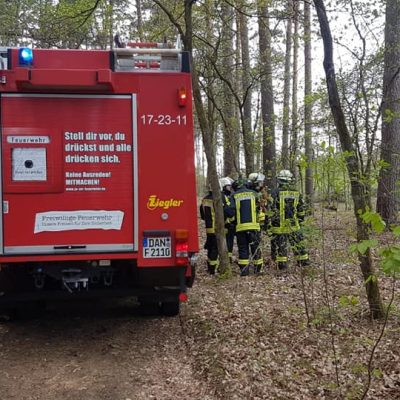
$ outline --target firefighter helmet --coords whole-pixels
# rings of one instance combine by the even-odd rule
[[[278,173],[277,178],[278,182],[281,183],[289,183],[291,182],[293,178],[293,174],[288,170],[282,170]]]
[[[235,191],[241,188],[246,185],[246,180],[242,178],[239,178],[232,183],[232,187],[234,190]]]
[[[252,172],[254,173],[250,173],[248,177],[249,181],[253,183],[260,183],[264,182],[265,176],[264,174],[260,173]]]
[[[221,189],[223,189],[225,186],[232,185],[233,181],[233,179],[229,177],[224,177],[219,180],[219,181]]]

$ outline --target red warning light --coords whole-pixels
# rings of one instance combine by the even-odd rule
[[[185,87],[181,87],[178,91],[178,103],[180,107],[185,107],[187,103],[187,96],[186,89]]]
[[[182,292],[179,295],[179,301],[182,302],[186,302],[188,301],[188,297],[186,293]]]

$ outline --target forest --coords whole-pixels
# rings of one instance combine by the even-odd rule
[[[214,197],[217,238],[220,264],[216,278],[206,275],[206,251],[201,251],[198,261],[197,279],[181,319],[198,374],[214,387],[217,399],[400,399],[400,285],[400,220],[400,101],[400,2],[396,0],[7,0],[0,0],[0,47],[21,47],[75,49],[109,49],[128,41],[180,44],[190,54],[195,118],[195,152],[198,201],[208,192],[220,193],[219,179],[246,177],[253,172],[263,172],[267,189],[275,187],[277,172],[283,169],[293,172],[297,188],[306,200],[307,216],[303,229],[311,263],[304,270],[291,263],[288,274],[280,275],[270,257],[271,247],[269,237],[263,234],[261,243],[264,261],[263,273],[240,280],[238,264],[231,264],[226,250],[222,199]],[[200,247],[205,241],[204,223],[199,219]]]

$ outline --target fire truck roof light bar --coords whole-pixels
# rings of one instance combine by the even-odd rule
[[[18,55],[19,65],[24,66],[29,66],[33,64],[33,53],[32,49],[28,48],[20,48],[18,51]]]
[[[121,56],[127,56],[137,54],[148,54],[169,55],[177,55],[182,53],[182,50],[178,49],[152,48],[116,48],[112,50],[114,51],[114,53]]]

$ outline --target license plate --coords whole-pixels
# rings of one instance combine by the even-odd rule
[[[171,237],[144,237],[143,240],[143,258],[171,258]]]

